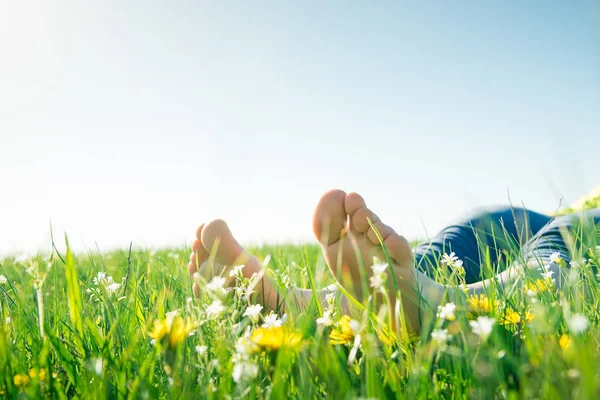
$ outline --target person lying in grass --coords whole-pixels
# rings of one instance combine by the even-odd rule
[[[595,229],[600,222],[600,208],[553,217],[521,208],[507,207],[477,211],[470,218],[459,221],[445,228],[426,243],[419,244],[412,249],[408,241],[383,222],[367,206],[361,195],[332,189],[322,196],[315,209],[313,220],[313,231],[322,248],[325,261],[339,285],[332,285],[316,292],[318,299],[324,302],[328,294],[342,291],[341,307],[347,312],[354,302],[364,303],[373,293],[403,315],[392,316],[395,321],[402,320],[409,332],[418,333],[425,322],[434,319],[439,306],[454,300],[458,292],[433,279],[445,268],[449,270],[451,280],[468,295],[483,294],[493,278],[507,290],[524,289],[524,275],[534,276],[538,285],[555,285],[560,290],[564,279],[560,271],[578,261],[573,258],[576,246],[570,238],[578,236],[580,241],[586,229]],[[313,290],[296,288],[289,293],[282,293],[268,276],[263,273],[260,261],[238,243],[223,220],[217,219],[201,225],[197,230],[188,267],[190,273],[194,279],[193,289],[195,296],[201,296],[202,290],[199,277],[210,271],[228,277],[232,268],[244,264],[241,272],[246,279],[255,276],[256,299],[264,306],[276,309],[280,300],[292,294],[300,305],[308,306],[313,296]],[[516,249],[520,256],[515,260],[509,260],[507,256]],[[393,329],[399,329],[399,325],[390,320]],[[401,307],[396,306],[396,299],[401,300]]]

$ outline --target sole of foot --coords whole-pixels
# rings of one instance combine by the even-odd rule
[[[190,274],[193,278],[197,272],[208,282],[213,276],[218,275],[230,279],[229,284],[234,283],[228,272],[233,266],[240,265],[244,265],[242,272],[245,277],[250,278],[254,273],[258,274],[262,268],[259,260],[242,247],[233,236],[225,221],[220,219],[216,219],[199,226],[196,232],[196,238],[193,243],[188,268]],[[200,297],[202,289],[194,278],[193,291],[196,297]]]
[[[396,291],[391,274],[395,274],[396,279],[402,298],[402,302],[409,329],[413,331],[419,331],[419,294],[412,261],[412,252],[408,241],[379,219],[376,214],[367,207],[364,198],[356,193],[347,193],[341,190],[330,190],[322,196],[315,210],[313,220],[313,231],[322,248],[327,265],[340,284],[361,302],[369,295],[363,292],[368,286],[366,279],[372,276],[373,256],[385,263],[386,259],[380,240],[380,236],[392,262],[387,271],[386,290],[394,298]],[[379,232],[379,238],[375,231]]]

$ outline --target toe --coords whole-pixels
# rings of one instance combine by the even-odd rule
[[[403,267],[412,267],[412,251],[409,242],[402,236],[395,233],[391,233],[384,241],[384,244],[387,250],[390,257],[395,261],[398,266]]]
[[[351,215],[350,220],[350,228],[355,231],[361,233],[367,232],[370,228],[369,222],[374,223],[379,221],[379,219],[369,208],[364,207],[357,210]]]
[[[362,196],[355,192],[351,192],[345,196],[344,204],[346,215],[352,216],[358,210],[362,208],[366,208],[366,203]]]
[[[196,233],[196,237],[197,239],[201,239],[201,235],[205,225],[204,223],[197,228]]]
[[[243,249],[233,236],[225,221],[221,219],[216,219],[206,224],[202,230],[201,235],[201,241],[208,254],[211,254],[216,251],[216,259],[220,262],[228,265],[235,262],[243,251]]]
[[[198,299],[201,295],[201,289],[198,283],[194,282],[193,287],[193,292],[194,294]]]
[[[384,242],[389,236],[396,232],[392,228],[385,224],[380,221],[372,223],[381,237]],[[368,232],[367,230],[367,235],[373,244],[377,245],[381,244],[373,228],[374,227],[369,227]]]
[[[204,248],[203,242],[199,239],[195,239],[192,245],[192,256],[190,261],[196,262],[196,258],[197,258],[198,264],[204,261],[208,258],[209,254],[205,247]]]
[[[324,245],[328,245],[337,242],[340,238],[343,230],[346,224],[347,217],[344,204],[346,193],[341,190],[330,190],[322,196],[315,210],[313,218],[313,231],[318,241]]]

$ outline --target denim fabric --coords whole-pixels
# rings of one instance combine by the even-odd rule
[[[566,231],[579,231],[583,232],[587,229],[595,229],[600,222],[600,209],[588,210],[584,212],[571,214],[555,218],[519,207],[497,207],[492,209],[481,209],[474,212],[469,217],[462,219],[442,230],[428,242],[418,245],[415,250],[416,267],[433,277],[442,254],[454,252],[463,262],[466,274],[466,283],[478,282],[483,278],[481,265],[485,263],[494,266],[500,265],[506,260],[502,255],[516,250],[521,252],[522,257],[536,257],[547,263],[552,253],[559,252],[566,259],[570,259],[569,246],[565,241]]]

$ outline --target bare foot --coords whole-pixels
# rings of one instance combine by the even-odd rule
[[[346,193],[340,190],[331,190],[322,196],[315,210],[313,221],[313,230],[322,247],[326,261],[331,271],[343,287],[362,301],[368,294],[364,293],[364,278],[372,276],[373,256],[384,262],[386,258],[379,240],[369,221],[373,224],[381,236],[392,262],[388,274],[386,286],[394,304],[396,290],[390,274],[394,274],[402,297],[405,315],[412,331],[420,330],[419,305],[419,293],[417,289],[416,272],[412,264],[412,252],[409,244],[405,238],[399,235],[390,227],[381,222],[377,216],[367,207],[363,198],[357,193]]]
[[[220,219],[216,219],[204,224],[200,225],[196,232],[196,238],[193,243],[188,270],[192,277],[197,272],[206,275],[221,275],[229,279],[228,270],[237,265],[244,265],[242,272],[245,278],[251,278],[255,273],[260,276],[261,264],[259,260],[240,245],[233,236],[226,223]],[[256,285],[256,290],[264,293],[264,304],[276,308],[276,288],[263,276]],[[201,293],[201,286],[194,280],[193,289],[195,296],[199,297]],[[214,265],[215,271],[203,271],[202,268],[213,268]],[[205,263],[214,257],[214,263]]]

